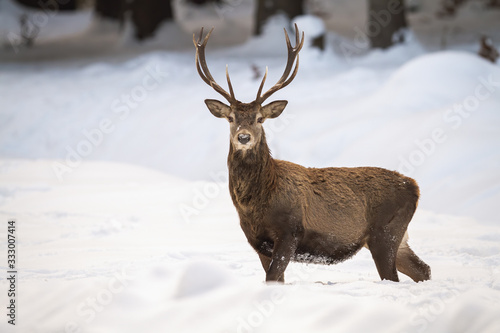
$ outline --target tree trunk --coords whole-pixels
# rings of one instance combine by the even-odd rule
[[[135,35],[137,39],[142,40],[153,36],[160,24],[165,20],[174,18],[170,0],[136,0],[131,4],[132,18],[135,28]]]
[[[291,20],[295,17],[304,13],[304,11],[303,6],[304,8],[303,0],[277,0],[278,5],[278,9],[283,11]]]
[[[254,35],[259,35],[262,33],[262,29],[268,18],[272,16],[281,12],[285,13],[289,19],[293,18],[304,13],[304,0],[257,0],[257,7],[255,20]]]
[[[398,36],[398,33],[401,33],[403,29],[407,27],[406,12],[403,0],[369,0],[369,11],[368,22],[366,30],[367,35],[369,36],[372,48],[380,48],[384,49],[389,47],[396,43],[404,41],[402,35]]]
[[[97,14],[103,17],[117,20],[123,22],[124,18],[124,14],[126,9],[126,0],[95,0],[95,10]]]
[[[208,3],[222,4],[221,3],[225,0],[184,0],[187,2],[196,5],[204,5]]]
[[[64,10],[68,10],[68,11],[77,9],[77,0],[66,0],[62,3],[64,1],[48,0],[15,0],[19,3],[26,6],[39,9],[54,11]]]

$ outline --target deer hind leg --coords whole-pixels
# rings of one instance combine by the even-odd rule
[[[399,281],[396,266],[396,254],[398,249],[398,245],[394,239],[385,235],[384,231],[376,231],[369,239],[367,244],[376,265],[377,270],[381,279],[384,280],[389,280],[397,282]]]
[[[431,278],[431,271],[430,267],[417,256],[409,246],[407,242],[408,238],[407,232],[404,238],[399,247],[397,255],[396,262],[397,270],[413,279],[416,283],[417,282],[428,280]]]
[[[381,279],[384,280],[399,281],[397,270],[397,255],[399,247],[404,237],[408,225],[415,209],[407,205],[403,208],[399,209],[393,217],[389,221],[381,219],[375,222],[375,225],[370,232],[367,242],[367,246],[371,253]]]

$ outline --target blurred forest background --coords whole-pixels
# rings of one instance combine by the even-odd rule
[[[135,46],[135,52],[156,49],[182,50],[191,47],[190,35],[202,26],[210,27],[215,26],[219,31],[211,43],[226,45],[241,44],[249,38],[262,34],[263,28],[272,17],[278,15],[289,20],[305,15],[316,17],[319,24],[309,29],[303,27],[314,45],[321,49],[325,49],[325,33],[330,32],[337,34],[336,42],[330,46],[343,55],[360,55],[372,48],[387,48],[396,43],[405,42],[405,32],[409,27],[425,48],[431,50],[442,50],[476,42],[485,56],[494,59],[498,53],[492,49],[494,44],[498,44],[496,33],[499,29],[498,25],[491,24],[492,19],[482,19],[486,16],[497,16],[500,23],[500,0],[271,0],[0,0],[0,56],[3,60],[50,59],[56,57],[123,52],[124,46]]]

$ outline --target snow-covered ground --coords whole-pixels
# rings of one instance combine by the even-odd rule
[[[0,245],[2,277],[0,284],[1,332],[14,331],[7,322],[7,221],[16,219],[19,279],[17,286],[17,332],[437,332],[499,332],[500,328],[500,221],[496,210],[500,198],[500,67],[465,51],[428,52],[416,39],[391,49],[350,57],[332,50],[340,37],[330,34],[326,53],[309,48],[302,49],[299,73],[292,84],[274,97],[290,101],[281,117],[265,122],[266,131],[274,157],[310,166],[380,166],[405,173],[418,181],[423,197],[409,229],[412,249],[432,267],[432,280],[417,284],[400,273],[401,283],[380,281],[369,252],[364,249],[350,261],[332,266],[291,264],[286,271],[286,285],[266,285],[258,257],[246,242],[227,190],[226,156],[229,144],[227,123],[210,115],[202,100],[220,97],[199,78],[194,66],[194,50],[150,52],[123,60],[107,56],[90,62],[82,59],[51,62],[0,64],[0,222]],[[277,19],[269,25],[264,36],[237,46],[222,48],[208,47],[207,56],[212,73],[222,85],[227,62],[238,99],[245,101],[253,100],[261,78],[254,74],[269,66],[269,85],[280,76],[286,58],[281,21]],[[215,28],[214,38],[224,30]]]

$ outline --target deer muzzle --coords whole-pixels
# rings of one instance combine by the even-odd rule
[[[251,138],[250,134],[243,133],[239,133],[241,134],[238,134],[238,142],[244,145],[248,143],[251,139]]]

